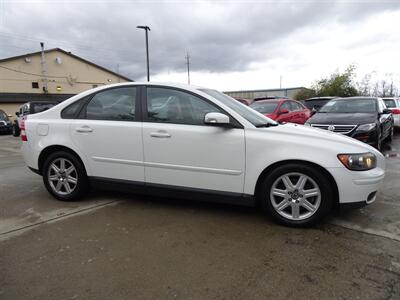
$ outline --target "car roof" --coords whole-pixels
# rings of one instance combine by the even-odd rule
[[[314,97],[307,99],[303,100],[306,101],[322,100],[331,100],[339,97],[335,96],[323,96],[321,97]]]

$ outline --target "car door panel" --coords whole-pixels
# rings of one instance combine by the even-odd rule
[[[128,87],[120,87],[102,91],[91,98],[81,112],[81,118],[71,120],[70,125],[70,135],[73,142],[81,154],[85,156],[85,160],[89,165],[90,176],[120,179],[139,182],[144,182],[143,148],[142,133],[142,123],[137,121],[135,115],[138,111],[135,112],[136,103],[136,88]]]
[[[242,193],[244,186],[245,156],[245,134],[243,128],[230,128],[204,125],[204,115],[208,112],[220,110],[214,106],[208,103],[204,99],[177,90],[152,87],[147,89],[147,100],[143,102],[143,107],[150,110],[147,116],[147,120],[143,124],[143,136],[145,175],[146,183],[153,184],[158,184],[216,191],[224,191],[238,193]]]

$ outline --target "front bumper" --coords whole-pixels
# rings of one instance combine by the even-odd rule
[[[365,171],[351,171],[345,168],[332,168],[328,169],[334,178],[338,187],[339,195],[339,204],[358,203],[370,204],[376,200],[376,193],[381,185],[385,175],[384,169],[378,167],[371,170]]]
[[[12,124],[8,125],[2,125],[1,123],[0,128],[0,132],[4,133],[5,132],[11,132],[12,130],[12,126],[13,128]]]

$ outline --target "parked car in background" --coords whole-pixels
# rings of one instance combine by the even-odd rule
[[[280,122],[288,122],[292,123],[303,124],[310,118],[311,114],[310,110],[305,107],[304,105],[297,101],[285,99],[271,100],[259,100],[252,103],[250,107],[257,111],[274,120]]]
[[[25,118],[28,115],[42,112],[60,103],[56,101],[31,101],[22,105],[19,110],[16,114],[17,118],[14,122],[12,129],[13,136],[19,136],[21,131],[20,126],[21,120]]]
[[[391,110],[393,116],[394,122],[394,126],[398,128],[400,128],[400,99],[398,98],[383,98],[383,102],[384,101],[387,108]]]
[[[330,97],[315,97],[304,100],[303,103],[311,112],[311,114],[312,114],[316,113],[319,109],[331,100],[336,98],[338,97],[334,97],[328,96]]]
[[[12,123],[10,119],[8,118],[12,116],[10,116],[6,114],[3,110],[0,110],[0,133],[4,133],[8,134],[12,133]]]
[[[253,100],[249,99],[242,98],[238,97],[235,97],[234,99],[242,103],[243,104],[247,105],[248,107],[252,102],[253,104]]]
[[[22,150],[26,164],[35,172],[43,176],[44,185],[52,196],[60,200],[69,201],[82,197],[91,185],[179,197],[227,202],[251,206],[259,203],[274,219],[289,226],[310,226],[328,214],[337,206],[363,206],[373,202],[385,173],[385,158],[378,150],[355,140],[328,132],[294,124],[279,124],[228,96],[215,90],[187,85],[130,82],[99,87],[79,94],[40,114],[28,115],[21,125]]]
[[[338,98],[331,100],[326,104],[314,115],[308,120],[306,124],[316,128],[329,130],[335,132],[349,136],[371,145],[380,150],[382,143],[386,140],[391,141],[393,134],[393,117],[390,110],[386,108],[384,101],[380,98],[368,97],[350,97],[348,98]]]

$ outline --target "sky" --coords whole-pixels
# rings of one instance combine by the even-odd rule
[[[373,80],[385,79],[394,81],[395,85],[400,86],[400,0],[381,1],[377,0],[315,1],[307,0],[273,1],[126,1],[56,0],[40,1],[0,0],[0,59],[40,50],[40,41],[44,42],[46,48],[58,47],[120,73],[136,81],[146,80],[146,59],[144,31],[136,28],[140,24],[150,26],[149,39],[151,81],[187,83],[186,52],[190,57],[190,71],[191,83],[224,91],[268,88],[310,86],[317,80],[336,71],[344,71],[351,63],[356,66],[358,79],[371,72]]]

